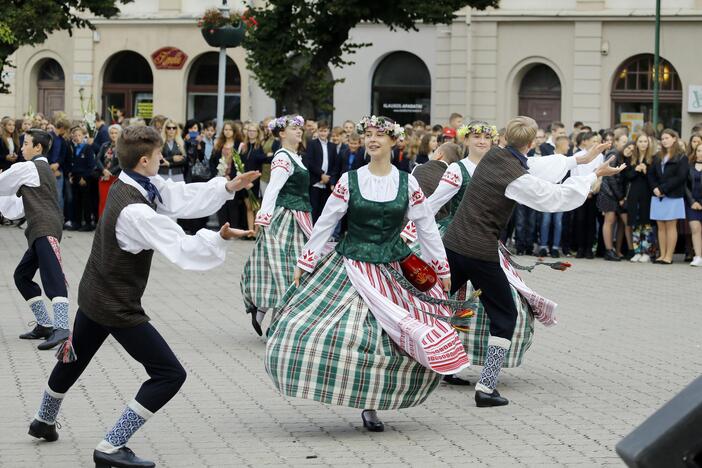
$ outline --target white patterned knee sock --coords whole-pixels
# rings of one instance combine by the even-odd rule
[[[53,391],[47,387],[43,394],[42,400],[39,408],[34,418],[49,425],[55,424],[56,418],[60,408],[60,406],[65,395]]]
[[[510,340],[503,338],[490,336],[488,340],[488,346],[487,353],[483,369],[481,373],[480,378],[475,387],[476,391],[480,391],[491,394],[496,387],[499,375],[501,369],[510,346]]]
[[[54,328],[69,329],[69,306],[68,299],[64,297],[55,297],[52,299],[52,303],[54,315]]]
[[[113,453],[126,444],[131,437],[153,414],[135,400],[132,400],[124,410],[122,414],[111,430],[105,436],[104,440],[99,443],[95,450],[107,453]]]
[[[27,303],[32,311],[35,317],[37,324],[46,327],[53,327],[53,324],[48,314],[43,298],[39,296],[28,300]]]

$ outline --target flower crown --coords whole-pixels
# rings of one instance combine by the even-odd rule
[[[404,128],[400,125],[384,117],[380,117],[373,115],[365,116],[356,124],[356,130],[358,134],[363,134],[367,128],[372,127],[377,129],[395,138],[399,138],[404,136],[405,132]]]
[[[495,125],[490,125],[484,122],[471,122],[466,125],[462,125],[457,131],[457,135],[459,139],[463,139],[466,135],[471,134],[483,134],[490,138],[493,143],[498,143],[499,139],[499,133]]]
[[[305,122],[304,118],[298,114],[293,116],[282,116],[270,121],[268,124],[268,128],[272,131],[276,129],[283,130],[289,126],[294,125],[299,127],[303,127]]]

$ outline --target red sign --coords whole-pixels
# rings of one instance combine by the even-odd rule
[[[181,50],[175,47],[163,47],[154,52],[151,56],[153,62],[157,69],[181,69],[184,65],[187,59],[187,55]]]

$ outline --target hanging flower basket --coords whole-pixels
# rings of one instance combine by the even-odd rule
[[[229,24],[216,28],[203,28],[201,31],[204,38],[208,45],[219,48],[230,48],[240,46],[243,40],[246,30],[246,29],[240,21],[237,26]]]

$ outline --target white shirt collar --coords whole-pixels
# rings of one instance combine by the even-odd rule
[[[146,190],[137,182],[131,177],[123,171],[121,171],[119,177],[118,177],[122,182],[137,188],[144,198],[148,198],[148,194]]]
[[[41,156],[40,156],[33,159],[35,161],[43,161],[48,163],[48,161],[47,157]]]

